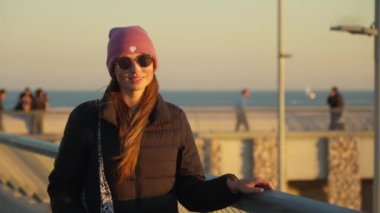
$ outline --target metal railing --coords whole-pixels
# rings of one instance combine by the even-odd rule
[[[50,142],[43,141],[31,139],[26,138],[15,135],[4,133],[0,133],[0,144],[5,144],[9,146],[24,150],[30,152],[43,155],[50,157],[55,158],[58,152],[59,146],[58,144],[54,144]]]
[[[353,210],[314,200],[294,195],[274,190],[276,191],[269,191],[259,194],[244,195],[234,204],[232,206],[220,211],[225,212],[267,212],[281,213],[308,212],[328,212],[341,213],[358,212]],[[0,143],[8,146],[34,153],[54,158],[57,154],[59,149],[59,145],[48,142],[30,139],[14,135],[4,133],[0,133]]]

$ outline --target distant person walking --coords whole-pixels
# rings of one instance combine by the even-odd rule
[[[336,87],[332,87],[332,88],[329,95],[327,99],[327,104],[329,105],[330,109],[330,122],[329,129],[332,130],[343,130],[344,128],[344,124],[342,120],[341,121],[342,117],[344,105],[344,101],[343,97],[339,92],[338,88]]]
[[[245,129],[245,131],[249,131],[249,126],[245,111],[246,105],[246,100],[250,98],[250,93],[248,89],[244,88],[241,92],[241,96],[239,100],[237,102],[235,107],[236,111],[236,125],[235,130],[236,132],[240,130],[239,129],[240,125],[243,125]]]
[[[46,93],[41,89],[37,89],[35,93],[35,97],[33,98],[32,105],[33,114],[32,117],[32,126],[31,133],[34,134],[42,134],[43,132],[43,118],[44,112],[47,108],[48,102],[48,98]]]
[[[0,89],[0,131],[4,131],[4,129],[2,117],[2,113],[4,109],[3,102],[6,97],[6,90],[4,89]]]

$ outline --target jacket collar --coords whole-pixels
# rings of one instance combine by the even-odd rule
[[[159,94],[155,105],[149,117],[149,124],[165,123],[171,120],[172,116],[168,107],[166,103],[160,94]],[[107,109],[110,110],[108,113],[102,113],[104,118],[109,121],[115,120],[115,117],[111,116],[116,114],[115,108],[111,107]],[[106,102],[106,101],[103,97],[103,100],[102,111],[105,110]],[[116,121],[113,122],[116,123]]]
[[[164,100],[161,95],[158,95],[157,101],[149,117],[150,124],[161,123],[169,122],[172,116],[165,101]]]

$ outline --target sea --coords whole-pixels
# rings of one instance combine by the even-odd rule
[[[161,91],[160,93],[166,101],[173,103],[181,107],[186,108],[218,107],[219,108],[234,107],[240,96],[240,91]],[[49,108],[66,109],[71,109],[83,102],[90,100],[102,98],[103,91],[55,91],[46,91],[49,99]],[[304,91],[286,91],[286,107],[327,107],[326,101],[329,91],[314,91],[315,97]],[[341,93],[344,98],[345,104],[346,107],[355,108],[369,108],[373,107],[374,101],[374,95],[373,91],[345,91]],[[270,108],[275,108],[278,104],[278,95],[277,91],[251,91],[251,96],[247,103],[247,107]],[[16,104],[20,91],[7,91],[7,96],[4,102],[5,110],[11,110]]]

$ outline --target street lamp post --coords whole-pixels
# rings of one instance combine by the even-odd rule
[[[374,34],[375,40],[374,49],[375,77],[375,123],[375,135],[374,148],[375,146],[374,155],[375,153],[374,162],[374,168],[373,189],[373,212],[380,213],[380,134],[380,114],[379,110],[380,104],[380,73],[379,55],[380,47],[380,38],[377,31],[376,31],[376,35]],[[376,0],[375,5],[375,26],[376,30],[380,29],[380,1]]]
[[[286,183],[285,178],[286,174],[285,169],[284,162],[285,138],[285,92],[284,63],[284,59],[282,56],[282,0],[278,0],[278,126],[277,130],[278,134],[277,133],[278,140],[277,138],[278,146],[278,183],[280,191],[286,191]]]
[[[285,114],[285,80],[284,65],[285,59],[292,56],[283,52],[283,43],[282,41],[283,37],[282,33],[283,29],[282,4],[282,0],[278,0],[278,123],[277,131],[278,153],[278,184],[280,190],[286,192],[287,190],[286,162],[286,150],[285,135],[286,131]]]
[[[373,189],[373,212],[380,213],[380,108],[380,57],[380,36],[378,35],[380,27],[380,0],[375,0],[375,25],[370,27],[356,26],[351,25],[330,27],[331,30],[341,31],[345,31],[354,34],[358,34],[372,36],[374,37],[374,78],[374,95],[375,93],[374,115],[375,119],[374,130],[375,137],[374,142],[374,166]]]

